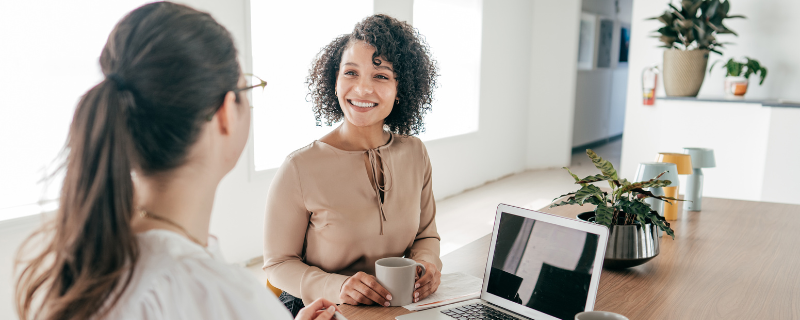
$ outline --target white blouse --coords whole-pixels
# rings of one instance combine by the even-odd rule
[[[210,237],[206,249],[171,231],[154,229],[137,235],[140,246],[140,257],[136,265],[130,284],[106,318],[113,319],[292,319],[291,315],[281,302],[245,269],[227,264],[222,257],[216,238]]]

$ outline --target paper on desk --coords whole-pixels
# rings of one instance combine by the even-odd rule
[[[411,311],[417,311],[477,298],[479,297],[482,287],[482,279],[462,273],[441,274],[441,283],[436,292],[420,301],[403,307]]]

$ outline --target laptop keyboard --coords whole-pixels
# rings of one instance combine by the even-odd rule
[[[444,314],[456,319],[463,320],[480,319],[503,320],[518,320],[519,318],[486,305],[479,303],[476,303],[453,308],[440,311]]]

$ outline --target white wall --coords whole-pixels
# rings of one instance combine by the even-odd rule
[[[413,25],[413,0],[374,0],[373,5],[374,5],[373,10],[375,14],[381,13],[390,15],[395,18]]]
[[[558,1],[534,0],[533,5],[530,75],[530,102],[527,125],[528,129],[528,137],[526,161],[526,168],[545,168],[566,166],[570,161],[575,100],[579,21],[580,17],[580,0],[562,0]],[[554,32],[553,26],[558,26],[558,32]]]
[[[630,23],[632,6],[632,0],[622,0],[618,2],[620,8],[618,13],[614,0],[582,0],[581,11],[594,14],[614,20],[614,29],[612,41],[611,64],[610,68],[596,68],[592,70],[578,70],[575,94],[575,110],[573,136],[571,143],[573,147],[587,144],[622,134],[623,129],[628,67],[627,63],[618,63],[620,36],[619,31],[620,23]]]
[[[771,108],[771,117],[769,125],[769,141],[767,147],[764,168],[761,199],[762,201],[800,204],[800,185],[796,184],[800,176],[800,166],[797,165],[800,158],[800,150],[797,138],[800,134],[797,123],[800,123],[800,109],[780,108]]]

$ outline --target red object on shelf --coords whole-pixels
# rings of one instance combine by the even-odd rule
[[[642,73],[643,102],[644,105],[654,105],[655,99],[655,94],[657,83],[657,79],[659,71],[658,66],[652,66],[644,69]]]

